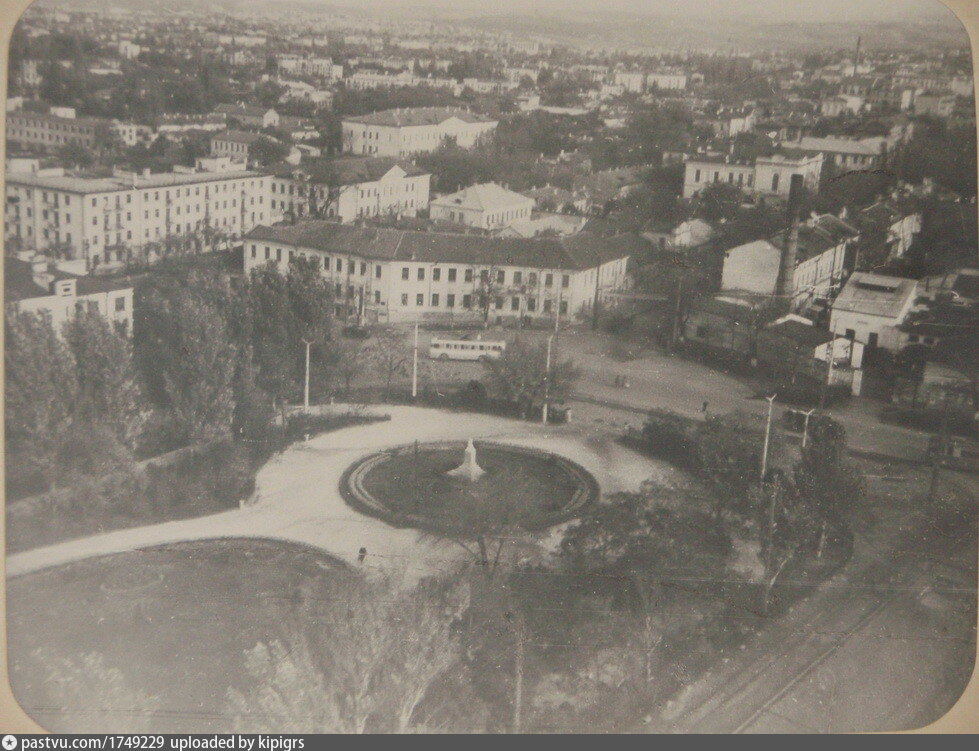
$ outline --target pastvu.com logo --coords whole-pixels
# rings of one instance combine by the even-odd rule
[[[2,740],[0,740],[0,744],[5,751],[11,751],[16,748],[18,744],[17,739],[14,735],[7,734],[3,736]]]

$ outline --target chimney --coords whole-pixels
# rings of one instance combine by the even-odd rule
[[[782,252],[776,287],[776,296],[791,301],[794,285],[794,274],[796,266],[798,248],[800,213],[803,188],[803,176],[799,174],[793,174],[791,178],[788,205],[789,227]]]

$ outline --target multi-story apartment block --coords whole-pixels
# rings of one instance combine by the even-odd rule
[[[686,88],[688,79],[687,74],[676,71],[661,71],[647,73],[645,85],[647,90],[681,90]]]
[[[587,314],[597,302],[627,285],[626,268],[630,257],[645,247],[645,241],[635,235],[600,236],[587,233],[556,239],[503,238],[357,227],[325,221],[306,221],[293,226],[257,227],[245,237],[245,271],[271,262],[283,272],[297,255],[313,259],[333,286],[338,315],[349,314],[370,321],[394,322],[427,320],[506,320]]]
[[[505,227],[515,222],[530,219],[535,204],[534,199],[506,189],[494,183],[486,183],[470,186],[458,192],[440,197],[430,202],[430,219],[450,221],[484,229],[493,229]]]
[[[363,116],[346,118],[342,122],[343,146],[345,151],[352,154],[395,157],[402,158],[416,154],[435,152],[447,141],[451,141],[464,148],[471,148],[496,129],[498,121],[460,109],[431,107],[388,110]]]
[[[823,160],[822,153],[809,154],[792,151],[763,157],[759,156],[753,161],[739,161],[715,157],[688,157],[685,163],[683,196],[687,198],[694,196],[711,184],[726,183],[758,195],[788,197],[792,175],[802,175],[805,187],[812,191],[818,190]]]
[[[72,274],[59,269],[45,256],[26,253],[23,258],[5,256],[4,290],[6,302],[20,312],[41,314],[49,319],[55,331],[60,334],[65,323],[82,311],[98,313],[114,325],[117,331],[127,336],[133,331],[133,286],[126,284],[109,281],[95,277]]]
[[[284,72],[294,75],[333,79],[335,67],[331,58],[309,57],[298,55],[279,55],[276,60],[278,69],[280,73]]]
[[[269,221],[269,176],[247,171],[225,160],[200,160],[209,171],[190,169],[166,173],[133,173],[117,171],[110,178],[71,175],[59,168],[6,174],[5,238],[16,246],[76,260],[84,270],[141,257],[154,258],[181,248],[203,248],[238,238],[253,227]]]
[[[6,135],[8,143],[14,142],[26,146],[41,146],[51,150],[70,144],[90,149],[95,147],[100,136],[109,132],[110,121],[98,118],[61,117],[47,113],[38,113],[19,111],[7,115]]]
[[[299,166],[284,165],[274,170],[271,179],[270,221],[310,216],[312,210],[320,216],[335,217],[346,223],[360,218],[383,215],[412,216],[428,205],[431,175],[412,164],[399,162],[389,157],[346,157],[330,161],[324,160],[304,163]]]

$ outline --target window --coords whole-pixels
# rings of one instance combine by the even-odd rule
[[[432,294],[431,299],[431,306],[434,307],[438,307],[439,305],[439,294],[435,293],[437,294]]]
[[[522,272],[516,270],[513,274],[513,283],[516,285],[520,285],[522,282]]]
[[[772,178],[772,186],[771,188],[772,192],[777,192],[779,185],[779,174],[775,173]]]
[[[348,260],[347,271],[348,274],[354,274],[356,265],[354,261],[352,260]]]
[[[472,295],[466,295],[463,296],[462,304],[463,308],[468,309],[472,308]]]
[[[563,275],[562,276],[562,288],[567,288],[569,287],[570,279],[569,275],[565,274]]]
[[[568,311],[568,302],[563,300],[560,303],[559,310],[560,314],[566,314]]]
[[[441,269],[436,267],[437,268],[433,268],[432,279],[434,281],[440,281],[441,271]]]
[[[282,258],[282,253],[281,248],[277,248],[276,251],[276,260],[277,262],[281,262]]]
[[[381,278],[382,268],[380,264],[377,264],[375,268],[375,278]]]
[[[544,284],[547,288],[553,286],[553,274],[549,273],[545,275],[544,280]]]
[[[448,282],[456,282],[456,274],[457,270],[454,268],[448,268]]]
[[[448,294],[446,300],[446,304],[448,308],[453,308],[455,305],[455,294]]]
[[[366,275],[367,271],[367,266],[366,262],[361,262],[360,265],[360,275],[362,276]]]
[[[529,297],[527,301],[527,307],[528,311],[536,311],[537,301],[535,297]]]
[[[495,306],[496,309],[499,310],[503,308],[504,301],[504,297],[496,297],[494,302]]]
[[[336,271],[341,272],[342,272],[342,259],[338,258],[336,260]]]
[[[408,280],[409,278],[410,273],[410,269],[407,267],[403,267],[402,272],[402,279],[404,280]]]
[[[537,274],[534,272],[530,272],[528,276],[528,283],[531,287],[535,287],[537,284]]]
[[[408,304],[408,294],[402,294],[401,297],[401,305],[405,308]]]
[[[471,269],[466,269],[464,278],[465,282],[472,282],[473,280],[473,270]]]
[[[497,276],[496,280],[498,284],[505,284],[505,271],[501,270],[497,272]],[[519,282],[519,272],[515,272],[515,282]]]
[[[520,306],[520,301],[519,297],[515,296],[511,300],[511,309],[515,311],[519,310]]]
[[[546,313],[550,313],[552,309],[552,301],[548,299],[549,300],[544,300],[543,305],[543,311]]]
[[[422,282],[425,278],[425,270],[422,266],[417,269],[417,280]]]
[[[424,303],[424,296],[421,292],[416,295],[416,306],[422,306]]]
[[[116,297],[115,300],[115,311],[119,312],[120,311],[124,311],[126,307],[126,301],[125,297]]]

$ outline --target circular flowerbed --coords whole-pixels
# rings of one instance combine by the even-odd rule
[[[466,446],[464,442],[408,444],[367,456],[348,468],[341,479],[340,490],[346,501],[354,508],[399,526],[408,526],[443,533],[476,535],[489,530],[510,527],[540,530],[571,518],[599,497],[599,487],[591,474],[577,464],[557,455],[531,448],[476,441],[476,461],[484,473],[475,481],[447,474],[463,462]]]

